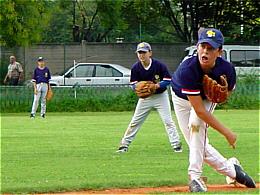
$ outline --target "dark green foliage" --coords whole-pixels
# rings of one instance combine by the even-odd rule
[[[6,75],[7,74],[9,61],[7,60],[1,59],[0,66],[0,83],[2,84]]]
[[[108,0],[97,0],[93,1],[89,0],[80,1],[72,0],[57,0],[53,1],[47,0],[36,1],[30,0],[0,0],[0,11],[0,43],[9,47],[16,46],[26,46],[34,43],[45,42],[51,43],[56,42],[80,42],[85,39],[88,42],[115,42],[117,38],[122,38],[126,42],[135,42],[143,40],[150,42],[184,42],[193,44],[197,39],[197,34],[199,27],[212,27],[219,28],[223,33],[227,42],[242,42],[248,44],[258,44],[260,35],[259,26],[259,0],[199,0],[195,1],[187,0],[121,0],[114,1]]]
[[[23,0],[9,0],[7,1],[0,1],[0,10],[1,8],[0,17],[0,33],[1,35],[0,40],[0,44],[6,46],[10,47],[19,46],[26,46],[41,40],[41,33],[44,29],[45,25],[49,22],[49,14],[47,9],[48,5],[48,1],[42,0],[43,1]]]

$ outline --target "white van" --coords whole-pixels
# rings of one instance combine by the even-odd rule
[[[250,74],[259,76],[260,70],[260,47],[258,46],[237,45],[223,45],[223,52],[222,57],[233,64],[235,67],[237,74],[237,75],[241,76]],[[187,56],[196,55],[197,51],[197,47],[195,46],[190,46],[185,49],[186,55]]]

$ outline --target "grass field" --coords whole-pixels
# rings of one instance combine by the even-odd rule
[[[158,114],[154,111],[150,114],[131,146],[128,153],[119,155],[115,152],[122,136],[132,116],[132,112],[97,112],[93,113],[88,112],[84,113],[47,113],[47,119],[36,118],[31,120],[28,113],[14,114],[1,114],[1,193],[22,193],[45,192],[72,191],[87,189],[99,189],[116,187],[125,188],[148,186],[187,185],[188,148],[185,142],[183,153],[174,153],[169,144],[167,136]],[[231,149],[224,138],[213,130],[209,130],[210,141],[226,158],[234,156],[238,157],[244,168],[255,180],[259,183],[259,110],[217,110],[214,115],[237,133],[239,137],[236,150]],[[203,175],[208,177],[208,183],[225,184],[225,177],[217,173],[205,164]],[[258,193],[259,189],[253,192]]]

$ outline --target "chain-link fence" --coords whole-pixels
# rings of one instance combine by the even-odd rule
[[[134,106],[137,99],[135,95],[131,89],[129,85],[123,85],[103,86],[98,85],[94,86],[60,87],[52,87],[54,93],[54,97],[51,101],[47,102],[47,107],[48,111],[107,111],[114,110],[118,111],[131,110]],[[26,86],[0,86],[1,91],[0,95],[1,101],[1,112],[26,112],[30,111],[33,100],[33,88]]]
[[[47,103],[47,110],[52,112],[75,111],[128,111],[134,109],[138,99],[131,89],[129,85],[113,85],[111,86],[91,86],[69,87],[53,87],[54,95],[53,99]],[[24,86],[0,86],[1,112],[30,112],[33,99],[33,88]],[[218,108],[231,109],[259,109],[259,100],[260,90],[259,81],[255,79],[251,80],[239,80],[235,91],[230,98],[227,104],[219,105]]]

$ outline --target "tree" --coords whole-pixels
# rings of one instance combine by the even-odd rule
[[[122,6],[121,16],[125,25],[125,29],[121,30],[121,36],[123,36],[126,41],[140,41],[144,40],[150,42],[170,42],[179,41],[175,37],[168,19],[161,14],[158,8],[162,5],[159,0],[151,0],[147,1],[139,0],[124,0]]]
[[[120,23],[120,17],[121,5],[122,1],[100,0],[90,1],[76,0],[71,1],[76,3],[76,12],[77,12],[75,21],[74,28],[77,27],[80,40],[85,40],[89,42],[98,42],[105,41],[108,39],[109,35]]]
[[[42,42],[49,43],[59,43],[72,42],[73,40],[73,10],[73,5],[71,1],[56,1],[58,0],[50,2],[49,10],[50,14],[50,18],[49,22],[45,28],[42,32]]]
[[[210,27],[219,28],[223,33],[227,41],[241,41],[258,43],[260,35],[259,0],[155,0],[90,0],[92,1],[81,0],[3,0],[0,5],[1,12],[0,17],[0,41],[1,45],[11,46],[20,46],[27,45],[41,41],[46,42],[80,42],[85,39],[88,42],[114,42],[117,37],[123,37],[124,41],[133,42],[144,40],[151,42],[179,42],[196,43],[199,27]]]
[[[28,45],[41,40],[41,33],[45,26],[48,22],[48,14],[47,9],[48,1],[42,0],[43,1],[37,0],[39,1],[29,0],[7,0],[5,1],[1,1],[0,6],[1,11],[0,18],[0,44],[6,46],[12,47],[17,46],[23,46]]]
[[[217,28],[223,31],[223,33],[227,35],[236,33],[235,34],[240,36],[241,40],[248,41],[254,41],[259,40],[259,26],[260,22],[259,15],[259,1],[257,0],[208,0],[160,0],[161,6],[159,7],[161,14],[167,17],[180,40],[192,43],[197,40],[197,32],[200,27],[212,27]],[[243,26],[243,32],[236,26]]]

